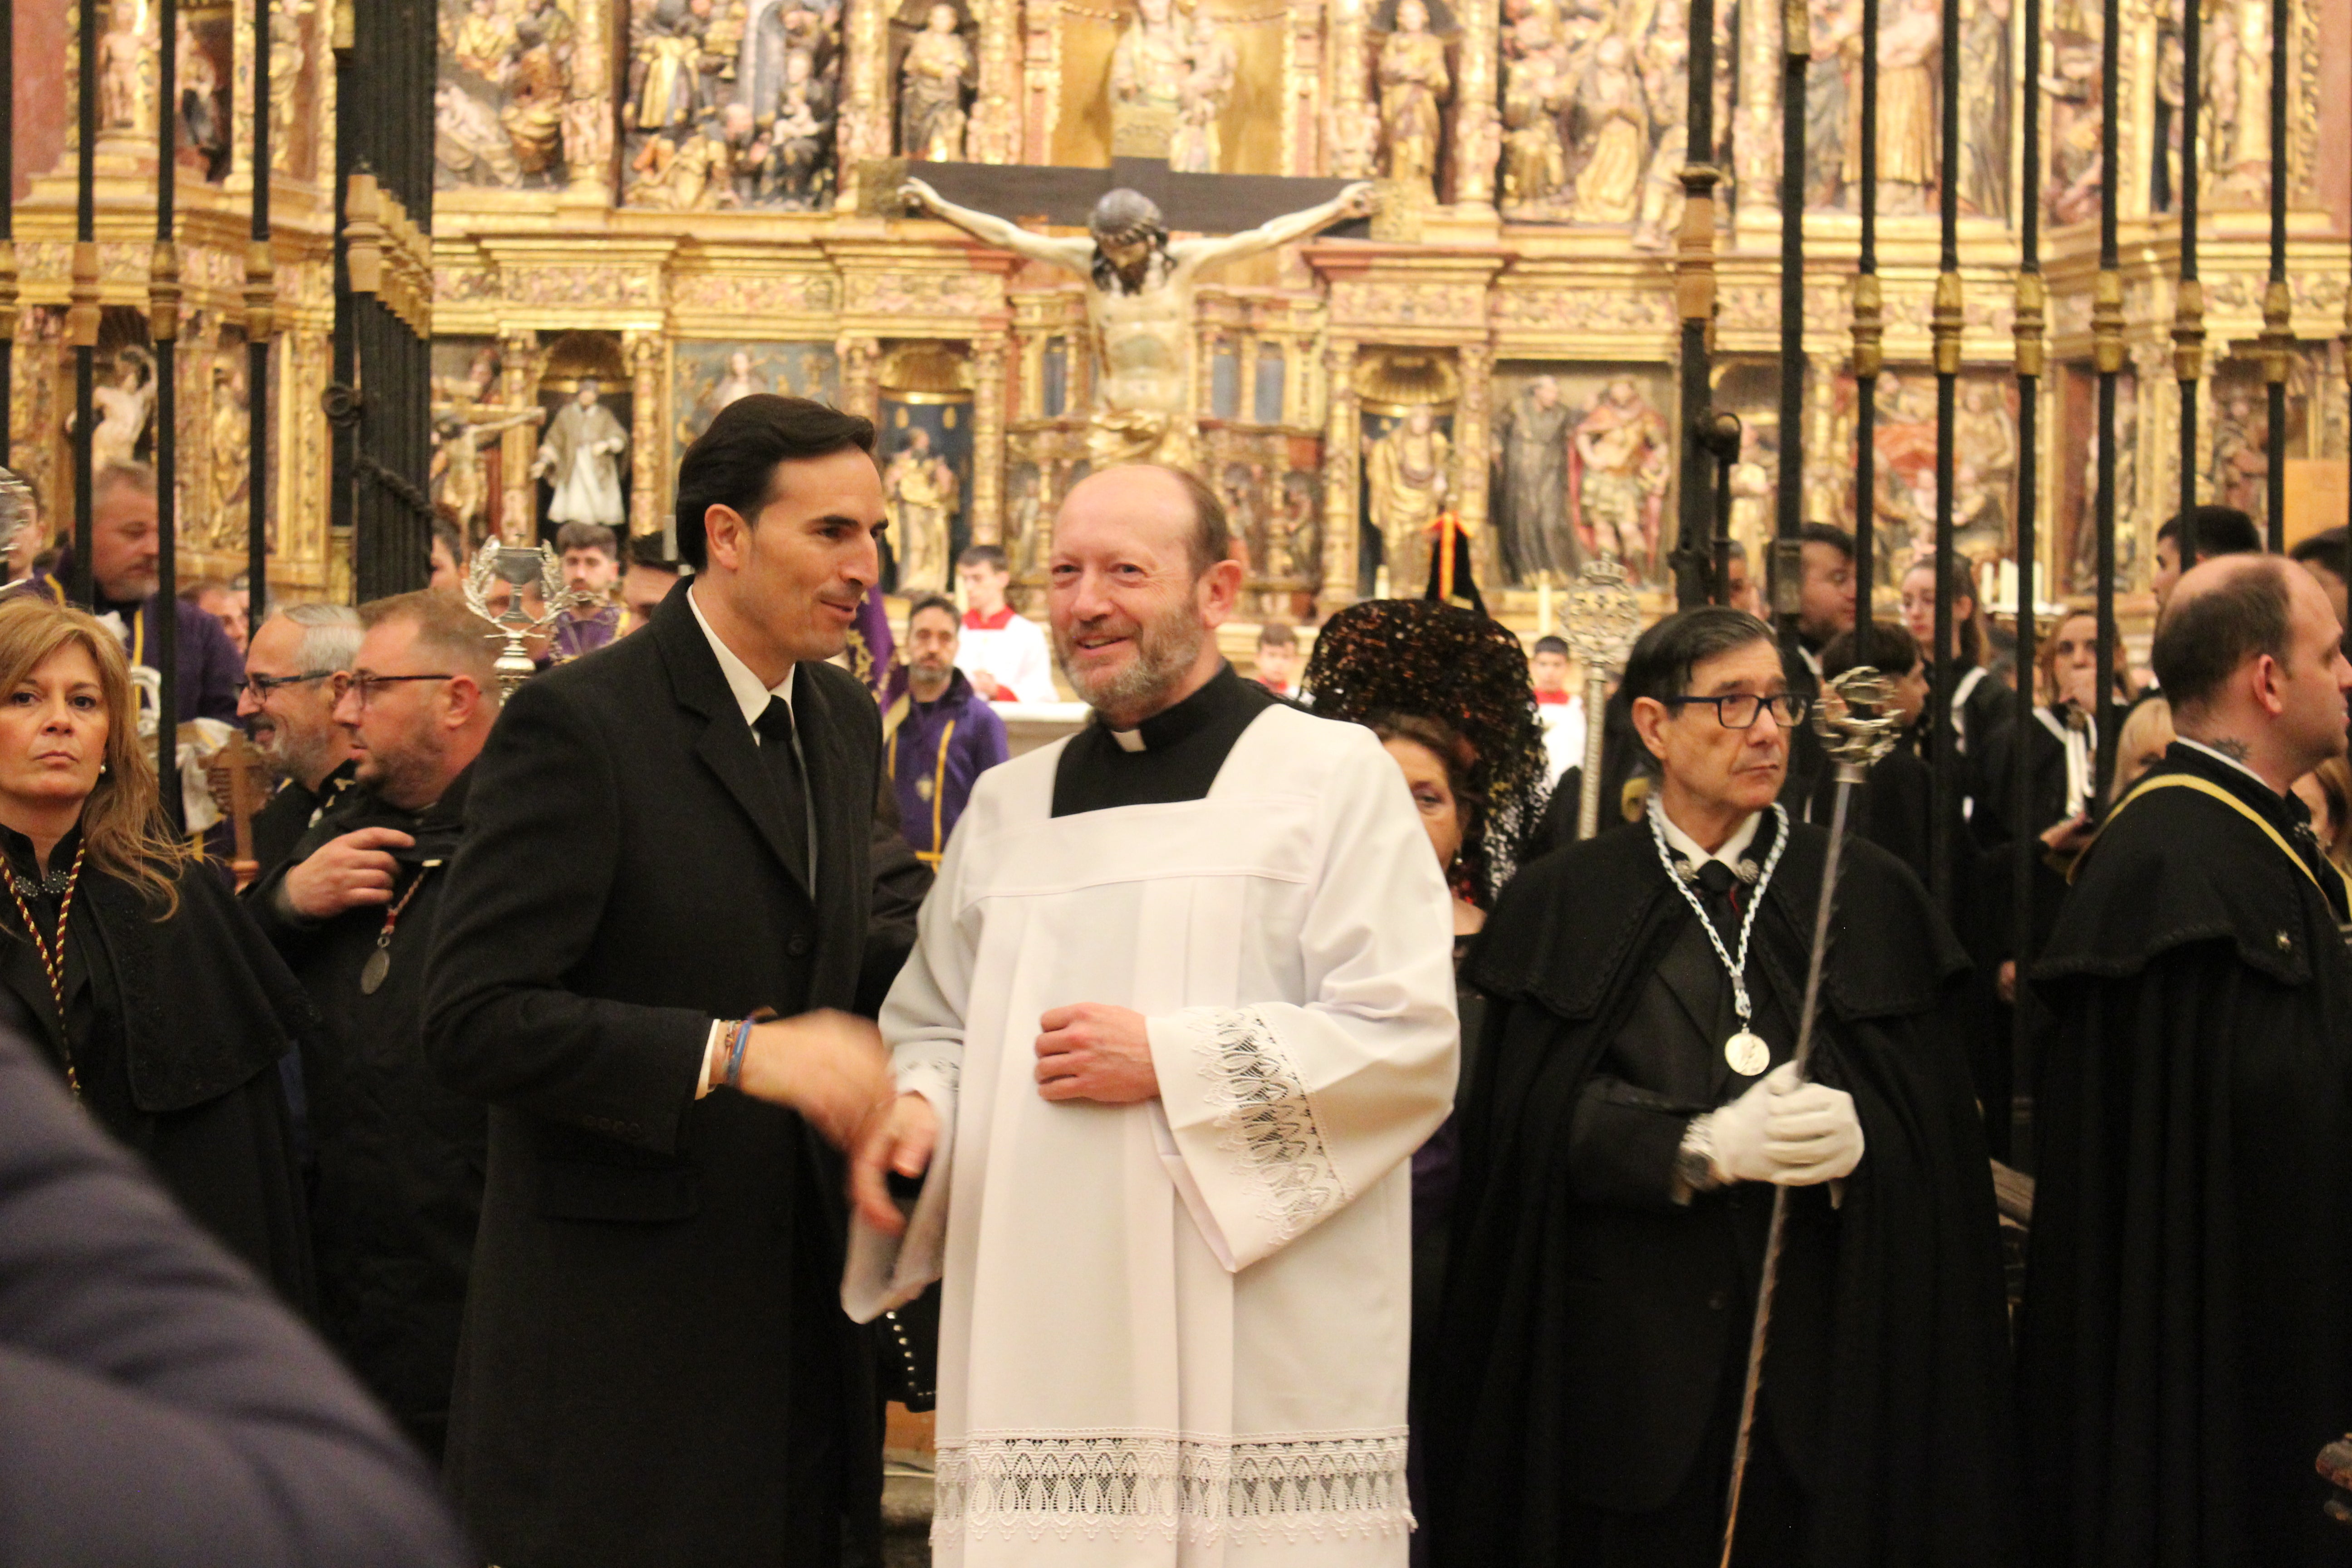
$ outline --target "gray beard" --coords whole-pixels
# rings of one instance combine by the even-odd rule
[[[1079,696],[1099,712],[1157,712],[1197,658],[1209,633],[1181,615],[1141,625],[1137,632],[1137,656],[1125,669],[1108,677],[1084,677],[1073,667],[1073,643],[1058,632],[1055,637],[1056,663]]]

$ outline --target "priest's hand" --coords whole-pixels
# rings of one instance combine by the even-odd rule
[[[887,1114],[893,1088],[882,1039],[871,1021],[835,1010],[821,1009],[794,1017],[755,1025],[747,1043],[738,1085],[742,1093],[795,1110],[837,1148],[854,1149],[866,1128]]]
[[[1766,1125],[1766,1151],[1776,1170],[1770,1180],[1786,1186],[1810,1185],[1841,1179],[1853,1173],[1864,1152],[1864,1141],[1851,1093],[1819,1083],[1796,1079],[1792,1064],[1786,1085],[1776,1081],[1782,1076],[1778,1071],[1766,1080],[1772,1088]]]
[[[1035,1073],[1042,1097],[1050,1101],[1089,1100],[1107,1104],[1133,1103],[1158,1098],[1159,1089],[1144,1016],[1131,1009],[1094,1004],[1081,1004],[1050,1010],[1041,1016],[1042,1033],[1034,1045],[1039,1060]]]
[[[325,921],[357,907],[387,905],[390,901],[398,867],[389,850],[414,847],[412,836],[389,827],[358,829],[328,841],[286,873],[281,887],[286,904],[301,919]]]
[[[936,1145],[939,1125],[936,1108],[920,1093],[901,1093],[888,1110],[870,1123],[852,1152],[850,1165],[851,1195],[856,1214],[872,1226],[887,1235],[898,1235],[904,1228],[904,1219],[887,1188],[890,1175],[912,1179],[924,1173]]]

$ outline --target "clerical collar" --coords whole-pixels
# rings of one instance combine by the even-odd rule
[[[1254,714],[1256,706],[1249,702],[1247,687],[1229,663],[1223,663],[1213,677],[1196,692],[1128,730],[1113,729],[1096,717],[1115,744],[1124,752],[1136,753],[1166,749],[1202,731],[1221,718],[1245,708]]]
[[[997,611],[985,615],[976,610],[967,610],[962,623],[967,630],[999,631],[1009,626],[1015,613],[1013,607],[1008,604],[1001,606]]]
[[[1743,858],[1759,833],[1766,814],[1759,812],[1751,814],[1717,850],[1710,854],[1678,826],[1661,807],[1659,818],[1668,847],[1694,872],[1709,860],[1718,860],[1738,875]],[[1752,876],[1740,879],[1750,880]]]
[[[772,698],[783,700],[788,708],[792,707],[798,665],[789,668],[782,680],[772,688],[766,687],[715,631],[700,608],[698,595],[690,585],[686,595],[695,618],[712,650],[727,684],[748,726],[755,728]]]

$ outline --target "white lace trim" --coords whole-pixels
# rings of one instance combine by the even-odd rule
[[[1208,1543],[1244,1538],[1263,1542],[1389,1535],[1413,1528],[1405,1479],[1407,1434],[1400,1428],[1245,1439],[1150,1430],[985,1434],[940,1444],[937,1460],[934,1543],[985,1535],[1000,1539],[1115,1535]]]
[[[1234,1172],[1263,1195],[1256,1216],[1273,1227],[1279,1241],[1292,1241],[1349,1201],[1348,1192],[1331,1159],[1304,1084],[1279,1047],[1274,1031],[1255,1010],[1207,1013],[1192,1034],[1193,1049],[1207,1061],[1212,1085],[1208,1100],[1217,1112],[1213,1124],[1226,1133],[1219,1147],[1233,1155]]]

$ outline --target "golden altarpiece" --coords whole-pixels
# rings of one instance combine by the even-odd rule
[[[1205,274],[1192,314],[1197,459],[1248,539],[1255,614],[1306,618],[1372,589],[1419,590],[1426,520],[1446,508],[1471,528],[1490,603],[1522,613],[1587,552],[1611,548],[1658,586],[1675,518],[1677,325],[1672,254],[1685,162],[1685,0],[439,0],[431,237],[387,218],[381,289],[434,338],[435,501],[467,528],[527,537],[550,526],[553,416],[593,391],[628,435],[613,462],[629,528],[663,528],[677,456],[720,405],[749,391],[806,393],[870,414],[956,542],[1000,542],[1034,584],[1057,500],[1086,469],[1096,366],[1082,283],[898,204],[899,163],[1108,168],[1116,153],[1191,174],[1372,179],[1380,195],[1368,237],[1311,238]],[[1886,372],[1876,383],[1875,495],[1854,495],[1852,337],[1862,10],[1855,0],[1798,0],[1810,26],[1803,484],[1807,521],[1846,521],[1871,506],[1886,563],[1927,535],[1937,508],[1930,305],[1937,268],[1941,50],[1958,49],[1963,329],[1954,510],[1960,546],[1981,558],[2012,548],[2017,449],[2011,310],[2024,204],[2042,212],[2054,411],[2042,421],[2042,580],[2073,594],[2093,586],[2091,317],[2103,129],[2100,8],[2062,0],[2032,39],[2011,0],[1964,0],[1952,39],[1933,0],[1884,0],[1875,55]],[[247,250],[254,1],[184,4],[179,26],[182,325],[178,446],[184,571],[228,574],[241,566],[247,496],[246,340],[257,322],[271,340],[273,584],[346,592],[351,545],[328,521],[335,64],[355,0],[268,0],[275,226],[257,319]],[[2263,511],[2268,463],[2263,374],[2272,7],[2259,0],[2205,0],[2199,169],[2179,169],[2179,9],[2126,0],[2116,127],[2128,359],[2117,425],[2119,586],[2146,586],[2154,530],[2179,493],[2172,352],[2177,191],[2200,181],[2207,350],[2198,456],[2209,498]],[[2291,323],[2286,490],[2290,537],[2345,519],[2352,100],[2324,84],[2352,48],[2352,0],[2287,7]],[[1780,96],[1784,6],[1741,0],[1717,7],[1716,403],[1742,415],[1747,442],[1730,473],[1734,532],[1754,547],[1773,527],[1778,430]],[[156,100],[154,0],[110,0],[104,13],[95,279],[101,452],[152,441],[147,332]],[[19,89],[12,466],[67,495],[74,274],[71,69]],[[18,62],[73,58],[68,5],[17,6]],[[2038,56],[2042,153],[2023,166],[2020,85]]]

